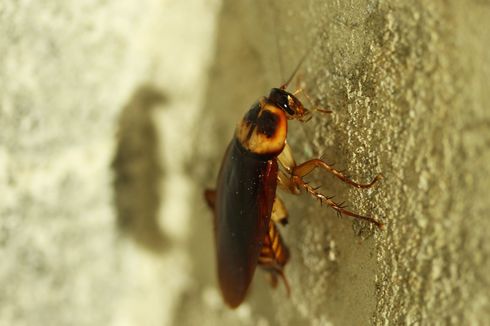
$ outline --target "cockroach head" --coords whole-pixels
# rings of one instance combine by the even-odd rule
[[[307,121],[310,117],[310,111],[305,108],[299,99],[292,94],[281,88],[272,88],[267,99],[271,103],[284,111],[288,119],[294,119],[302,121]]]

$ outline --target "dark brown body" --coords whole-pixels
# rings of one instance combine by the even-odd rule
[[[267,233],[276,190],[278,165],[275,157],[266,159],[249,152],[234,138],[227,149],[218,179],[214,206],[215,220],[215,233],[217,256],[218,279],[223,296],[226,302],[232,307],[238,306],[243,300],[254,274],[262,247]]]

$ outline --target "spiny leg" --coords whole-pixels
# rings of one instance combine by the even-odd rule
[[[353,186],[357,188],[369,188],[373,186],[376,182],[383,178],[381,175],[377,175],[370,183],[366,184],[358,183],[352,180],[341,172],[321,159],[313,159],[305,162],[299,165],[296,164],[292,151],[289,145],[286,143],[285,147],[281,153],[278,157],[279,162],[284,169],[289,173],[296,176],[303,177],[310,173],[316,168],[321,168],[331,173],[339,179],[348,184]]]
[[[301,85],[303,81],[302,79],[303,79],[301,74],[298,74],[298,75],[296,79],[296,88],[292,95],[296,96],[302,93],[313,107],[310,110],[315,111],[328,114],[328,113],[332,113],[333,111],[325,109],[321,107],[316,105],[306,88]],[[305,121],[302,122],[307,122],[309,119]]]
[[[311,160],[297,166],[294,160],[292,152],[288,144],[286,144],[285,148],[278,158],[280,164],[291,176],[287,176],[284,172],[279,171],[278,178],[278,184],[284,189],[294,194],[299,194],[299,189],[303,188],[308,193],[320,201],[321,204],[325,203],[341,214],[364,220],[374,224],[381,229],[384,225],[375,219],[368,216],[360,215],[346,209],[343,203],[337,203],[332,200],[333,197],[328,197],[317,191],[319,187],[313,187],[303,180],[303,177],[312,171],[315,167],[321,167],[337,176],[338,178],[347,183],[358,188],[369,188],[382,177],[380,175],[376,176],[370,184],[362,184],[354,182],[332,167],[319,159]]]
[[[370,183],[364,184],[355,182],[338,170],[336,170],[333,166],[328,164],[324,161],[320,159],[312,159],[294,167],[291,174],[299,177],[303,177],[310,173],[316,168],[321,168],[332,174],[344,182],[354,187],[363,189],[372,187],[372,186],[383,177],[381,175],[377,175]]]
[[[281,267],[276,263],[274,259],[268,258],[264,258],[260,260],[259,261],[259,265],[263,268],[269,273],[270,273],[271,280],[271,284],[274,289],[277,285],[277,275],[279,275],[283,281],[287,292],[287,295],[290,296],[291,291],[289,283]]]
[[[319,200],[321,204],[325,203],[335,210],[341,215],[343,214],[349,216],[367,221],[374,224],[381,229],[383,228],[383,223],[378,221],[372,217],[360,215],[346,209],[343,203],[337,203],[332,200],[333,197],[328,197],[317,191],[318,188],[313,187],[304,181],[301,177],[297,176],[292,176],[292,182],[298,186],[306,190],[309,194],[313,196]]]

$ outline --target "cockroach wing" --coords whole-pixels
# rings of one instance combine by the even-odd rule
[[[227,304],[231,307],[237,307],[243,300],[254,274],[260,252],[269,223],[276,190],[278,168],[276,158],[263,158],[246,151],[235,138],[229,146],[224,158],[220,172],[216,191],[215,214],[215,233],[217,256],[218,278],[222,294]]]

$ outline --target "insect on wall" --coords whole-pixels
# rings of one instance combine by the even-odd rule
[[[378,175],[370,182],[363,184],[354,181],[321,158],[315,158],[299,164],[295,161],[292,150],[287,143],[288,121],[295,120],[304,123],[310,119],[313,112],[325,114],[331,111],[316,107],[307,109],[296,95],[307,92],[300,88],[292,92],[286,90],[303,61],[302,59],[291,76],[284,84],[277,88],[272,88],[268,96],[260,98],[244,116],[238,125],[224,156],[215,190],[209,189],[205,191],[205,198],[214,215],[214,232],[218,270],[218,280],[224,300],[231,308],[237,307],[245,298],[257,265],[269,273],[271,285],[275,287],[281,278],[289,294],[290,288],[283,269],[289,261],[289,252],[278,231],[277,224],[287,225],[288,213],[280,197],[276,192],[276,188],[292,194],[307,193],[319,202],[334,209],[338,215],[348,216],[369,222],[381,229],[383,224],[376,219],[347,210],[344,204],[334,201],[332,196],[325,195],[303,178],[316,169],[327,171],[340,180],[353,187],[361,189],[371,188],[382,176]]]

